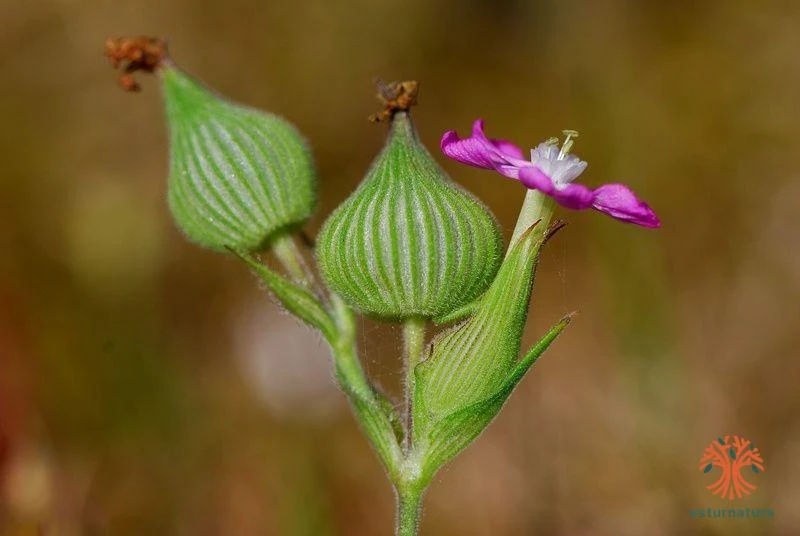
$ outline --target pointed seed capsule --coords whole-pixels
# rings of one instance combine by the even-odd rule
[[[221,250],[227,247],[240,251],[253,251],[263,248],[268,241],[278,233],[303,224],[312,214],[316,201],[316,177],[310,152],[304,139],[290,123],[274,115],[232,103],[213,93],[171,64],[164,64],[162,74],[166,110],[170,133],[170,170],[168,200],[174,220],[191,241],[212,249]]]
[[[489,211],[471,195],[451,181],[420,142],[408,112],[403,109],[392,111],[390,131],[384,148],[375,160],[359,188],[328,218],[319,235],[317,255],[321,272],[326,282],[354,308],[366,314],[392,319],[415,317],[434,318],[447,314],[483,293],[496,274],[501,258],[502,240],[497,224]]]

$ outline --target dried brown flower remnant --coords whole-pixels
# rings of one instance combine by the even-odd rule
[[[121,86],[127,91],[139,91],[140,87],[134,78],[133,73],[140,71],[151,73],[167,59],[167,46],[165,41],[158,38],[140,36],[136,37],[108,38],[105,43],[105,55],[111,60],[113,67],[117,69],[123,66],[122,73],[118,79]]]
[[[386,83],[381,80],[377,80],[377,84],[379,92],[377,96],[379,100],[384,106],[383,110],[369,117],[370,122],[380,122],[390,118],[396,111],[406,111],[416,104],[419,85],[418,81],[407,81]]]

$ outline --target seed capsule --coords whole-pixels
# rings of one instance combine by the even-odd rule
[[[496,273],[501,257],[502,239],[496,222],[490,212],[471,195],[451,181],[420,142],[408,112],[396,110],[392,116],[389,135],[385,146],[373,163],[361,185],[327,220],[319,236],[317,254],[321,272],[327,283],[357,310],[370,315],[392,319],[415,317],[433,318],[445,315],[475,298],[487,288]]]
[[[170,132],[170,173],[168,195],[169,206],[176,223],[191,240],[201,245],[218,250],[228,247],[243,251],[254,251],[262,248],[277,233],[301,225],[311,216],[316,203],[316,177],[310,152],[304,139],[292,125],[277,116],[229,102],[213,93],[172,65],[165,65],[162,71],[167,116]]]

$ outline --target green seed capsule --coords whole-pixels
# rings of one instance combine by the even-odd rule
[[[310,152],[304,139],[292,125],[277,116],[231,103],[214,94],[170,64],[163,68],[164,93],[170,134],[171,159],[168,198],[170,209],[177,224],[192,241],[215,250],[221,250],[227,247],[242,251],[254,251],[260,249],[277,233],[302,224],[312,215],[316,200],[316,177]]]
[[[359,187],[327,220],[319,236],[317,254],[321,272],[326,282],[354,308],[366,314],[393,319],[416,317],[433,318],[443,316],[479,296],[488,286],[496,273],[501,257],[502,239],[496,222],[490,212],[469,194],[451,181],[420,142],[408,112],[398,111],[393,117],[387,142]]]

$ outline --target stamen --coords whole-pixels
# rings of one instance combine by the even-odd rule
[[[557,159],[562,160],[568,155],[574,143],[575,138],[579,137],[578,131],[566,129],[561,132],[565,135],[565,140],[558,155]]]
[[[559,142],[559,138],[557,137],[551,137],[543,142],[547,145],[557,146]]]

